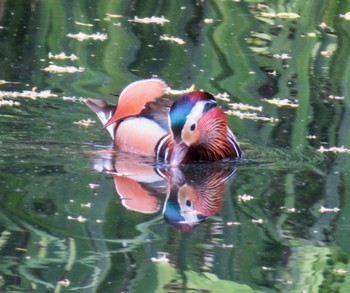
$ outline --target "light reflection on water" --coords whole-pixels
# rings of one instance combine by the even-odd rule
[[[100,1],[96,4],[82,0],[69,5],[63,1],[0,1],[0,66],[0,90],[13,93],[32,92],[27,98],[3,97],[20,102],[20,106],[0,106],[0,256],[0,289],[9,292],[78,291],[119,292],[176,292],[188,290],[206,290],[210,292],[248,292],[257,291],[312,292],[346,290],[349,286],[349,153],[321,153],[319,148],[342,147],[349,148],[349,130],[348,21],[345,17],[349,1],[280,1],[263,4],[252,1],[192,1],[187,3],[151,1]],[[113,156],[94,154],[110,150],[110,138],[96,122],[88,127],[76,123],[87,118],[96,119],[79,98],[110,98],[130,82],[154,75],[161,77],[176,89],[188,88],[192,83],[214,94],[228,95],[229,101],[220,100],[220,105],[227,111],[233,110],[231,102],[254,106],[262,110],[240,110],[239,116],[229,115],[230,125],[241,144],[245,160],[212,165],[202,164],[172,169],[147,159],[121,154],[117,161]],[[58,74],[44,71],[50,64],[83,68],[83,72]],[[79,32],[107,34],[107,40],[79,40],[66,37]],[[131,19],[163,15],[169,21],[163,24],[130,22]],[[268,103],[273,98],[286,99],[299,107],[291,107]],[[61,53],[77,55],[78,59],[55,59],[48,56]],[[159,39],[164,35],[182,38],[184,45]],[[33,100],[34,96],[45,90],[50,90],[51,98]],[[182,231],[184,219],[195,225]],[[129,174],[120,177],[115,171]]]

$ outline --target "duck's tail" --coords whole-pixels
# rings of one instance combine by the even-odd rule
[[[87,99],[85,103],[92,111],[96,113],[103,125],[105,126],[106,124],[113,116],[116,110],[116,106],[108,103],[107,101],[103,100],[91,99]],[[110,135],[111,135],[112,139],[114,139],[114,136],[116,124],[112,124],[106,127],[106,128]]]

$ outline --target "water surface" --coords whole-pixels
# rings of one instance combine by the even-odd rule
[[[7,292],[346,292],[350,286],[349,272],[350,162],[349,29],[349,1],[221,1],[92,1],[80,0],[12,1],[0,0],[0,186],[0,289]],[[95,116],[81,101],[85,98],[116,100],[112,93],[119,93],[129,82],[150,77],[161,77],[174,89],[185,89],[193,85],[222,97],[218,103],[229,113],[230,126],[239,140],[244,156],[244,161],[213,164],[197,164],[171,169],[146,158],[111,152],[111,141]],[[231,103],[246,105],[234,109]]]

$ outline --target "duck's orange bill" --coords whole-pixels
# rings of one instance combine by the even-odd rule
[[[170,163],[171,166],[177,166],[183,163],[184,163],[184,161],[188,151],[188,146],[183,143],[179,143],[181,144],[175,144],[173,150],[173,152],[171,156]]]

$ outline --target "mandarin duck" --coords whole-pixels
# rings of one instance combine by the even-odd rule
[[[174,166],[193,161],[214,161],[229,158],[241,158],[241,151],[234,135],[228,126],[227,118],[224,112],[218,105],[214,97],[209,93],[202,91],[194,91],[185,93],[173,101],[163,98],[167,91],[167,86],[165,82],[159,79],[147,79],[131,83],[121,92],[117,107],[103,100],[88,99],[85,104],[97,114],[114,141],[115,147],[119,150],[149,156],[154,156],[157,161],[161,160]]]

